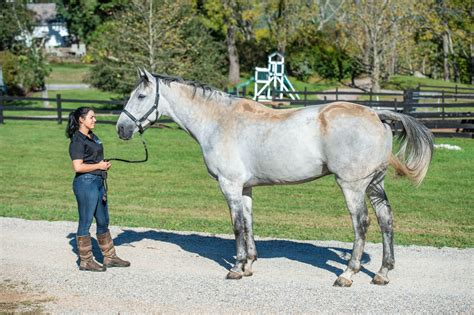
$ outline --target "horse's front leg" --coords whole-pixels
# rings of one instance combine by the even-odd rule
[[[244,272],[244,266],[247,260],[247,253],[245,245],[244,232],[244,222],[242,193],[243,185],[235,183],[223,178],[219,178],[219,185],[227,201],[230,211],[236,243],[236,262],[227,275],[227,279],[241,279]]]
[[[243,206],[244,228],[244,233],[246,245],[247,255],[247,261],[244,267],[244,276],[253,276],[252,266],[253,262],[257,260],[257,254],[256,247],[254,239],[253,230],[253,226],[252,193],[252,188],[244,188],[242,195],[243,201]]]

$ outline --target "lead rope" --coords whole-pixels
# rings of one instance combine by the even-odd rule
[[[143,136],[143,133],[140,133],[141,139],[142,142],[144,147],[145,153],[145,159],[141,160],[131,160],[116,158],[109,158],[103,160],[105,161],[112,161],[112,160],[129,163],[142,163],[147,161],[148,159],[148,152],[146,143]]]
[[[106,161],[112,161],[112,160],[121,162],[130,163],[142,163],[147,161],[148,159],[148,152],[147,145],[144,139],[143,134],[144,133],[140,133],[141,139],[142,142],[144,147],[145,153],[145,158],[141,160],[130,160],[118,158],[107,158],[103,160]],[[108,202],[107,201],[108,184],[107,183],[107,171],[104,171],[102,174],[104,185],[105,190],[104,194],[102,198],[104,203]]]

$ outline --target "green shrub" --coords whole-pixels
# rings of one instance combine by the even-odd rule
[[[2,51],[0,54],[0,63],[2,66],[2,71],[4,83],[7,89],[7,93],[11,95],[25,95],[24,91],[19,84],[18,78],[17,74],[19,70],[19,64],[18,57],[8,51]]]
[[[9,51],[0,52],[0,62],[2,65],[3,78],[7,87],[7,94],[12,95],[18,95],[23,96],[32,91],[36,91],[43,90],[45,85],[45,79],[51,70],[49,66],[46,62],[41,52],[33,47],[26,48],[20,53],[16,55]]]

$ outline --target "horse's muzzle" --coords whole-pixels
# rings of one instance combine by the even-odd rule
[[[129,126],[119,125],[121,126],[117,126],[117,132],[120,139],[124,140],[128,140],[132,138],[134,129],[134,126]]]

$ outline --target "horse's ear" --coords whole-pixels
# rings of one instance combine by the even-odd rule
[[[139,67],[137,67],[137,72],[139,77],[141,78],[144,77],[142,78],[146,77],[146,75],[143,70]]]
[[[149,82],[153,82],[153,75],[149,73],[146,69],[143,69],[144,73],[144,78]]]

